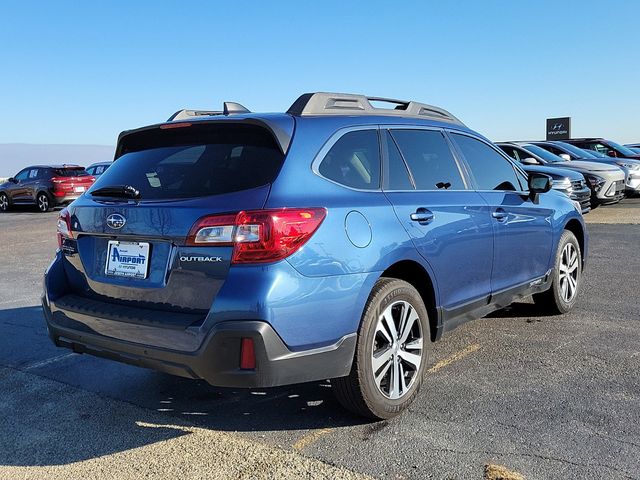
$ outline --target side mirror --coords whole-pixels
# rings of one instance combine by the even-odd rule
[[[531,199],[536,202],[539,194],[545,193],[551,190],[552,186],[552,179],[550,176],[540,173],[532,172],[528,174],[528,180],[529,194]]]
[[[571,156],[565,153],[560,153],[562,154],[557,155],[567,161],[571,161]]]
[[[538,161],[531,157],[528,157],[521,160],[521,163],[527,165],[538,165]]]
[[[609,157],[613,157],[616,158],[617,156],[617,152],[614,150],[609,150],[607,153],[607,154]]]
[[[14,177],[10,177],[8,180],[9,182],[14,183],[18,183],[18,182]]]

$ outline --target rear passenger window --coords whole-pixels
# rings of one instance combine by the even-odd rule
[[[521,188],[513,166],[509,161],[488,145],[478,140],[465,135],[456,134],[452,134],[452,137],[462,153],[470,169],[479,190],[520,190]]]
[[[391,135],[395,140],[410,170],[416,185],[416,190],[436,190],[441,189],[464,190],[465,186],[461,175],[448,143],[441,132],[425,130],[392,130]]]
[[[408,173],[406,165],[399,151],[395,142],[388,131],[386,133],[385,132],[388,156],[388,168],[386,186],[389,190],[412,190],[414,189]]]
[[[379,188],[380,176],[380,160],[377,130],[360,130],[347,133],[340,138],[332,147],[322,161],[318,170],[321,175],[340,184],[354,188],[366,190],[374,190]]]

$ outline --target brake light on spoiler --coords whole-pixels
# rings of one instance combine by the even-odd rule
[[[192,246],[233,246],[232,264],[251,263],[264,263],[277,261],[288,257],[304,245],[318,228],[326,216],[326,208],[283,208],[248,211],[241,211],[237,213],[207,216],[198,220],[191,229],[186,244]]]

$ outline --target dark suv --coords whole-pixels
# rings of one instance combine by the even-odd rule
[[[13,205],[36,205],[41,212],[47,212],[55,207],[69,204],[87,190],[95,181],[94,177],[88,174],[83,167],[76,165],[68,165],[37,165],[26,168],[0,185],[0,211],[6,211]]]
[[[59,251],[45,274],[43,304],[49,335],[60,347],[230,387],[264,387],[329,379],[340,402],[352,411],[374,418],[389,418],[401,412],[415,398],[428,368],[434,341],[461,324],[531,295],[542,308],[565,314],[575,305],[582,283],[582,270],[589,243],[579,205],[551,187],[551,177],[538,173],[527,174],[492,143],[443,109],[411,101],[385,100],[350,94],[315,93],[301,96],[286,113],[259,115],[229,102],[222,112],[180,111],[165,122],[121,133],[114,163],[85,194],[62,211],[58,223]]]
[[[635,152],[628,147],[603,138],[581,138],[577,139],[563,140],[565,142],[587,150],[593,150],[614,158],[624,158],[640,160],[640,154]]]

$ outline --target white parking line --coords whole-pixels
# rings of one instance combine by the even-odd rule
[[[68,353],[70,354],[66,354],[55,357],[50,358],[30,365],[22,369],[25,370],[29,370],[37,368],[51,364],[65,359],[72,356],[77,355],[74,353]]]

